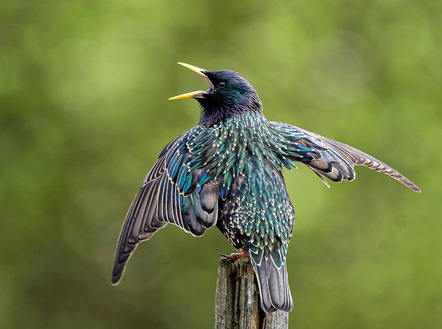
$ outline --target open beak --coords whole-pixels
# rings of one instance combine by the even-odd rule
[[[206,93],[206,91],[195,91],[189,93],[183,94],[169,98],[169,100],[185,99],[190,98],[203,98]],[[207,77],[206,73],[207,71],[205,70],[189,64],[179,62],[177,63],[188,68],[205,78],[204,79],[210,84],[211,88],[213,85],[209,78]]]

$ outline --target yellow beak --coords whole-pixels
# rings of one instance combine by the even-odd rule
[[[203,98],[205,93],[207,93],[204,91],[196,91],[184,94],[183,94],[169,98],[169,100],[185,99],[190,98]],[[212,84],[210,80],[205,73],[208,72],[205,70],[189,64],[179,62],[177,63],[188,68],[195,72],[204,78],[212,87]]]

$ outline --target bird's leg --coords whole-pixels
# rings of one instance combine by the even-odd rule
[[[226,258],[234,261],[239,259],[242,258],[248,258],[248,255],[245,249],[243,248],[242,247],[243,252],[241,253],[233,253],[229,255],[221,254],[220,252],[220,255]]]

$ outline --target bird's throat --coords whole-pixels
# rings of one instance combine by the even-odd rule
[[[202,111],[200,120],[199,124],[209,126],[225,120],[231,117],[249,112],[252,113],[262,113],[262,105],[259,99],[242,104],[242,103],[226,106],[227,105],[221,106],[212,104],[204,102],[204,100],[198,100],[201,106]]]

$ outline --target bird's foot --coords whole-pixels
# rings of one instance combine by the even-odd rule
[[[229,255],[221,254],[221,253],[219,254],[225,258],[229,259],[233,261],[235,261],[241,258],[248,258],[247,252],[246,252],[244,248],[242,248],[243,252],[241,253],[233,253]]]

